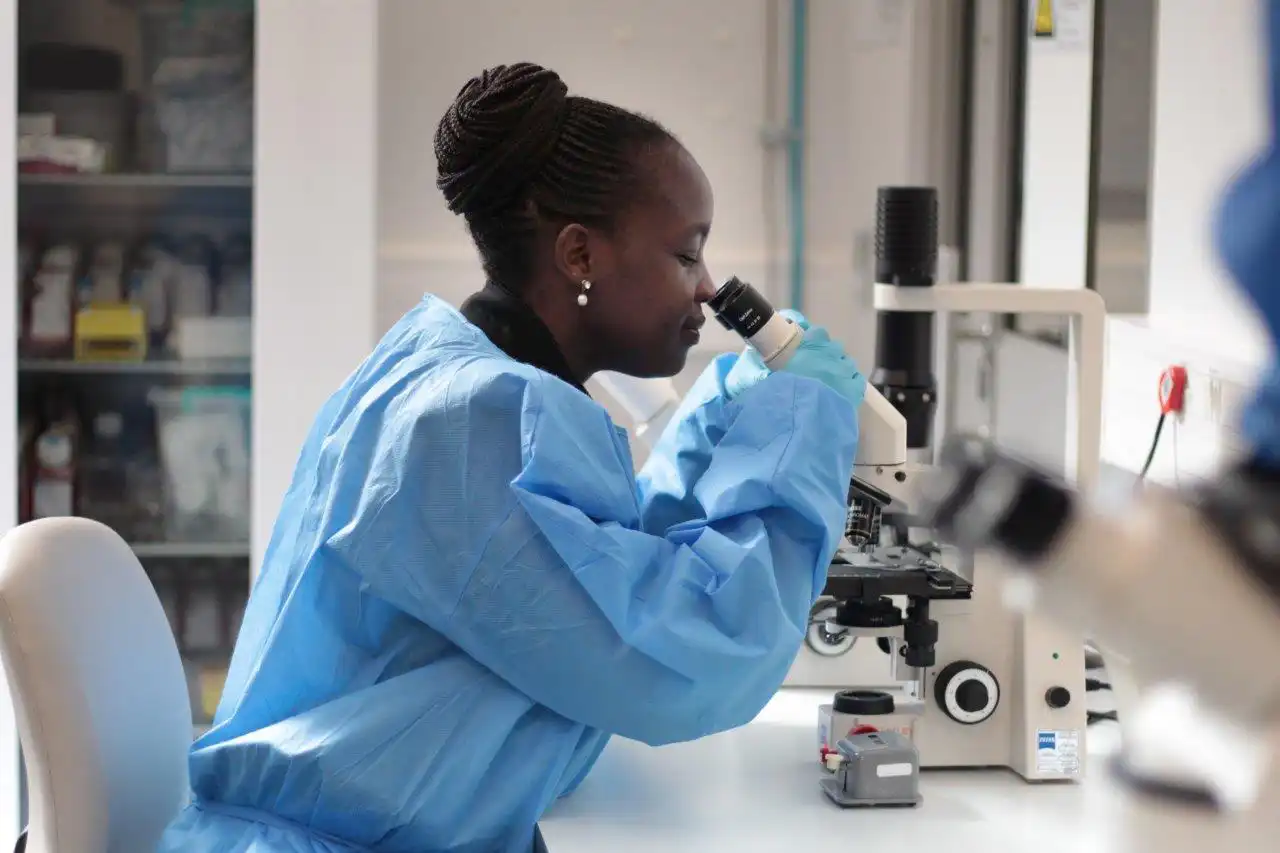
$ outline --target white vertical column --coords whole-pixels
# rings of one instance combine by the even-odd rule
[[[1025,286],[1085,287],[1087,279],[1092,122],[1094,0],[1026,0],[1030,5],[1030,28],[1022,37],[1028,40],[1024,101],[1024,143],[1022,177],[1022,205],[1019,279]],[[1046,34],[1036,34],[1037,16],[1050,15],[1040,23],[1049,28]]]
[[[17,3],[0,4],[0,165],[0,247],[0,282],[8,282],[0,286],[0,390],[0,409],[6,413],[0,420],[0,506],[0,531],[7,531],[18,522],[17,493],[17,331],[18,327],[16,267],[17,263],[16,220],[16,130]],[[0,848],[14,843],[21,825],[21,774],[18,739],[7,679],[0,677]]]
[[[255,576],[300,449],[317,410],[368,353],[374,343],[377,265],[378,3],[367,0],[273,0],[257,4],[257,42],[253,403],[253,569]]]

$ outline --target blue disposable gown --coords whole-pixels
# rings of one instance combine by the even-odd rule
[[[263,853],[280,851],[529,852],[536,823],[548,805],[583,779],[613,733],[655,745],[688,740],[747,723],[774,694],[797,652],[843,528],[847,483],[856,444],[855,414],[847,400],[817,382],[785,374],[771,376],[728,403],[720,392],[734,355],[716,360],[687,398],[637,481],[625,433],[582,391],[503,354],[450,306],[430,296],[403,319],[322,409],[301,453],[248,608],[213,729],[195,744],[190,763],[194,802],[169,829],[161,853]]]

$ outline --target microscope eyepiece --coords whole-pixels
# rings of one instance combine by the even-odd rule
[[[765,363],[771,370],[779,370],[786,364],[803,339],[801,328],[782,315],[778,315],[768,300],[749,283],[733,277],[720,287],[708,303],[717,321],[724,327],[742,336],[748,344],[758,352]]]
[[[735,332],[749,340],[776,314],[773,306],[750,284],[733,277],[719,288],[708,304],[718,322],[727,329]]]

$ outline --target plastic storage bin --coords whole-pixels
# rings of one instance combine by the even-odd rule
[[[254,97],[253,18],[251,12],[220,8],[206,9],[159,8],[147,10],[143,16],[143,81],[148,93],[141,119],[142,159],[152,169],[173,172],[241,172],[253,169],[253,101]]]
[[[155,411],[161,464],[164,474],[165,502],[164,530],[169,541],[192,542],[248,542],[250,519],[250,394],[245,387],[200,387],[192,388],[154,388],[148,394]]]
[[[153,101],[155,137],[160,146],[153,153],[153,162],[162,163],[163,170],[172,173],[247,172],[253,169],[253,94],[252,83],[206,94],[157,95]]]

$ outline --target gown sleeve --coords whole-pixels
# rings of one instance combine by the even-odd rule
[[[718,357],[707,367],[685,396],[656,443],[637,477],[641,508],[641,528],[649,532],[661,534],[676,524],[702,515],[695,487],[710,466],[714,454],[726,430],[727,418],[738,410],[729,400],[726,385],[739,355],[726,354]],[[799,440],[817,438],[825,441],[838,426],[831,422],[826,430],[814,430],[812,436],[800,435]],[[856,420],[851,433],[846,428],[840,437],[845,442],[853,442],[856,448],[857,427]]]
[[[534,700],[570,720],[653,745],[689,740],[750,722],[779,687],[804,637],[810,605],[820,592],[843,529],[847,483],[856,445],[855,411],[843,398],[816,382],[780,373],[729,402],[714,403],[714,440],[697,451],[697,476],[689,480],[682,519],[665,527],[651,506],[647,524],[627,445],[601,408],[578,391],[535,371],[497,373],[479,363],[460,367],[445,390],[426,388],[348,428],[347,442],[367,448],[351,520],[327,543],[374,593],[444,634],[474,659]]]

